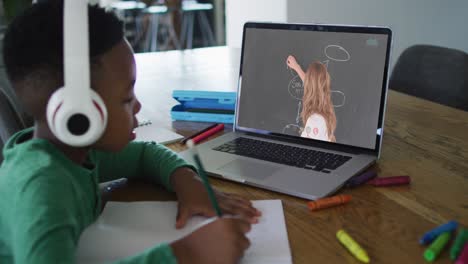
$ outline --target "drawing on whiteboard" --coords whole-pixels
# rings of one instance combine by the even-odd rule
[[[351,57],[348,51],[342,47],[338,45],[329,45],[324,48],[324,50],[325,56],[329,59],[334,61],[343,62],[349,61],[351,58]]]
[[[303,83],[299,76],[297,75],[290,80],[288,87],[289,94],[295,99],[299,100],[300,101],[302,100],[304,88],[303,90]]]

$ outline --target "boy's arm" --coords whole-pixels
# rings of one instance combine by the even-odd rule
[[[99,181],[102,182],[122,178],[146,178],[164,186],[169,190],[173,189],[170,182],[170,177],[178,168],[187,167],[195,170],[195,168],[177,155],[177,154],[164,146],[153,142],[130,142],[123,150],[117,153],[100,152],[96,151],[91,154],[91,158],[97,163],[100,177]]]
[[[79,237],[79,228],[87,216],[79,214],[79,202],[71,194],[76,192],[70,191],[71,184],[63,179],[65,175],[59,172],[55,172],[57,177],[43,177],[39,176],[48,172],[44,171],[38,172],[37,176],[28,179],[24,184],[17,186],[19,192],[14,199],[14,203],[10,212],[10,221],[14,221],[11,226],[12,241],[11,245],[15,263],[36,263],[40,264],[57,263],[73,263],[75,258],[74,254],[77,241]]]
[[[8,214],[10,221],[14,222],[11,232],[11,248],[15,262],[20,264],[27,263],[47,264],[54,263],[75,263],[77,245],[81,234],[81,230],[86,227],[86,223],[93,221],[94,217],[95,204],[92,199],[87,201],[82,199],[82,194],[63,172],[55,172],[56,177],[45,177],[37,176],[16,187],[21,191],[17,195],[9,212],[1,212]],[[166,244],[160,244],[137,255],[121,260],[116,263],[137,263],[141,264],[148,263],[177,263],[170,246]],[[49,173],[44,171],[36,173],[38,175]]]
[[[13,217],[16,222],[13,231],[13,251],[15,262],[20,264],[33,263],[39,264],[62,263],[75,263],[77,242],[80,236],[81,215],[74,212],[73,207],[65,206],[69,203],[63,199],[47,199],[54,196],[54,190],[48,188],[51,195],[44,197],[44,192],[38,193],[32,191],[30,195],[24,196],[16,204],[15,213]],[[149,249],[140,254],[115,262],[118,263],[136,263],[140,264],[151,263],[159,263],[176,264],[177,262],[169,245],[162,244]],[[55,192],[57,195],[61,191]],[[42,187],[39,183],[38,188]]]

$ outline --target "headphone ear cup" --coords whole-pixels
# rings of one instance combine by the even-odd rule
[[[49,127],[52,132],[59,140],[68,145],[79,147],[88,146],[96,142],[104,132],[107,124],[107,110],[103,101],[99,95],[94,91],[90,89],[91,100],[85,100],[79,103],[71,98],[65,98],[64,88],[59,88],[52,96],[49,100],[47,108],[47,119]]]
[[[93,112],[92,117],[97,119],[95,124],[97,124],[95,129],[99,130],[100,136],[105,130],[107,123],[108,116],[107,109],[104,102],[97,92],[93,91],[95,90],[90,89],[90,93],[93,107]]]
[[[49,99],[48,102],[46,112],[46,116],[49,128],[54,135],[57,136],[56,130],[55,119],[56,115],[58,111],[61,107],[63,103],[64,99],[64,90],[65,89],[61,88],[57,90],[56,90]]]

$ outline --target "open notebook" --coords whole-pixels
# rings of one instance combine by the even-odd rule
[[[178,239],[190,233],[194,230],[214,220],[214,218],[194,217],[189,221],[184,229],[179,230],[175,229],[175,222],[177,210],[177,202],[109,202],[98,220],[84,231],[80,239],[77,252],[77,263],[100,263],[117,260],[125,257],[131,256],[164,242],[170,242]],[[264,200],[260,201],[253,201],[254,206],[263,212],[259,223],[252,226],[252,230],[247,234],[252,244],[246,252],[241,263],[276,264],[290,264],[292,261],[281,200]]]
[[[160,127],[148,120],[143,120],[145,121],[140,122],[138,126],[135,130],[136,134],[136,141],[154,141],[160,144],[169,144],[180,140],[184,138],[183,136],[172,131],[166,128]]]

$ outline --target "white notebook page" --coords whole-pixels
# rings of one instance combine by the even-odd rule
[[[138,254],[146,249],[153,247],[161,243],[174,241],[190,233],[194,230],[214,220],[214,218],[194,217],[189,220],[186,227],[180,230],[175,229],[175,222],[177,211],[177,202],[108,202],[102,214],[97,221],[85,230],[80,239],[77,252],[77,263],[99,263],[111,261]],[[292,261],[282,205],[280,200],[261,200],[252,202],[263,213],[258,224],[253,225],[251,230],[247,235],[251,242],[250,248],[246,251],[241,263],[276,264],[290,264]]]

